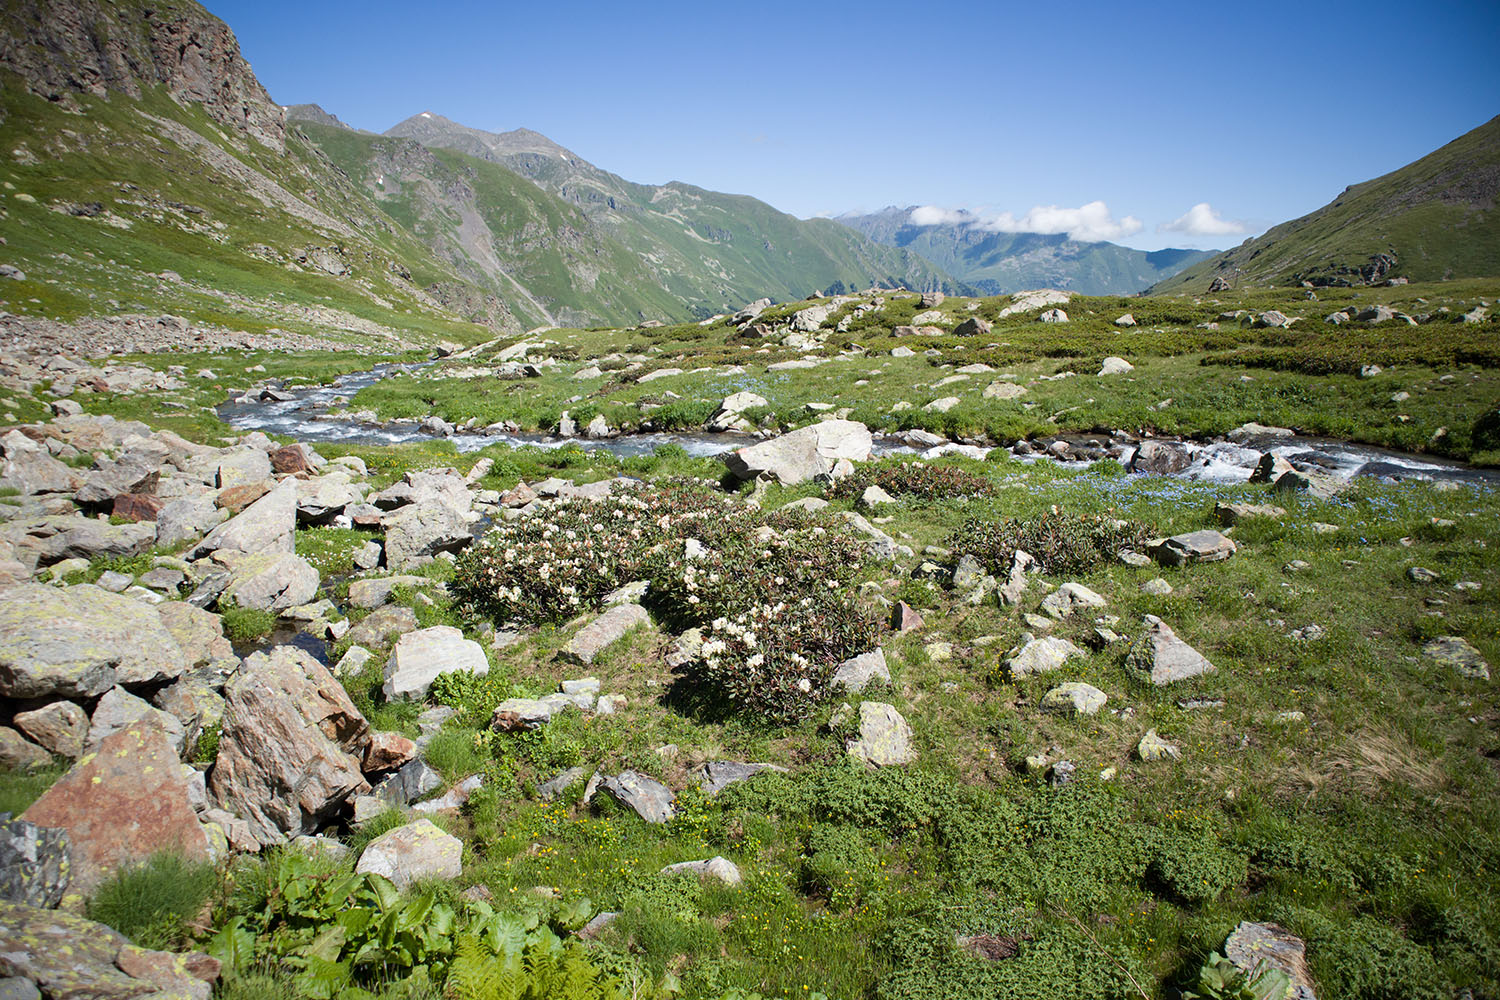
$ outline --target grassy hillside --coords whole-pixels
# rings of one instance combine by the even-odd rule
[[[1326,207],[1275,227],[1265,234],[1157,284],[1152,292],[1204,291],[1217,275],[1235,283],[1259,286],[1308,282],[1318,286],[1357,284],[1399,276],[1416,282],[1500,275],[1500,220],[1495,217],[1495,199],[1500,190],[1500,120],[1499,116],[1414,163],[1378,178],[1349,187]],[[1382,254],[1395,259],[1386,270],[1372,265]]]
[[[1054,287],[1090,295],[1116,295],[1136,293],[1199,260],[1212,255],[1213,251],[1170,249],[1148,252],[1105,242],[1080,242],[1063,235],[991,232],[968,223],[916,227],[909,222],[911,209],[890,208],[866,215],[841,217],[836,221],[881,243],[917,254],[955,277],[977,294],[998,295],[1031,288]]]

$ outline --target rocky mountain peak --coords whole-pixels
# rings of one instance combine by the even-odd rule
[[[135,0],[12,0],[0,25],[0,67],[20,75],[30,90],[53,101],[66,102],[74,92],[105,96],[113,91],[139,98],[143,87],[163,86],[175,100],[200,104],[213,119],[279,151],[284,145],[284,114],[255,77],[229,27],[192,0],[161,0],[148,4]]]

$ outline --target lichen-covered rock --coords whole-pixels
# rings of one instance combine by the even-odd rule
[[[93,585],[58,588],[35,583],[11,588],[0,603],[0,696],[15,698],[89,698],[102,694],[117,684],[134,685],[155,683],[180,676],[186,668],[184,656],[152,607],[130,597],[112,594]]]
[[[424,818],[391,830],[372,841],[362,853],[356,866],[357,874],[373,873],[386,877],[399,889],[405,889],[418,879],[431,878],[455,879],[462,871],[462,841],[444,832],[429,820]]]
[[[684,873],[697,874],[700,878],[707,877],[714,878],[727,885],[738,885],[742,880],[741,872],[734,863],[719,855],[706,860],[688,861],[665,866],[659,874],[672,875]]]
[[[1053,636],[1047,636],[1030,640],[1003,661],[1003,667],[1014,679],[1032,674],[1048,672],[1057,669],[1074,656],[1082,655],[1082,651],[1069,640]]]
[[[434,626],[404,634],[397,641],[385,666],[383,692],[388,700],[424,697],[438,675],[453,672],[470,672],[481,675],[488,673],[489,664],[482,648],[477,642],[465,638],[461,630],[452,626]]]
[[[701,780],[699,785],[706,794],[713,795],[732,784],[744,781],[764,771],[773,771],[786,773],[786,768],[767,763],[748,763],[729,761],[707,761],[697,769],[697,774]]]
[[[319,573],[303,558],[292,553],[239,553],[232,551],[217,553],[216,560],[226,565],[231,576],[219,599],[221,603],[229,602],[239,607],[257,610],[282,611],[308,603],[316,596],[320,583]]]
[[[1276,924],[1242,921],[1225,941],[1224,956],[1248,975],[1263,963],[1279,970],[1291,980],[1292,991],[1287,1000],[1316,1000],[1311,973],[1306,961],[1306,946],[1304,942]]]
[[[186,554],[186,558],[195,559],[222,550],[231,550],[262,555],[294,552],[293,536],[296,524],[297,489],[296,480],[288,479],[227,521],[217,526]]]
[[[840,663],[835,672],[831,682],[834,688],[846,690],[851,693],[861,693],[872,683],[890,684],[891,678],[883,648],[878,648],[873,651],[862,654]]]
[[[28,770],[46,766],[51,763],[51,757],[46,750],[28,740],[16,730],[8,727],[0,726],[0,768],[19,771]]]
[[[67,830],[72,867],[70,892],[86,895],[121,866],[141,862],[159,850],[175,850],[192,859],[208,860],[207,844],[189,799],[189,790],[176,753],[166,735],[145,721],[106,736],[95,753],[86,753],[72,768],[23,813],[21,818],[41,826]]]
[[[295,647],[283,646],[248,657],[224,691],[226,700],[219,751],[211,774],[210,791],[214,799],[249,822],[253,835],[264,844],[279,843],[289,834],[311,833],[337,814],[347,800],[370,789],[358,767],[369,726],[337,680],[309,654]]]
[[[0,821],[0,900],[46,908],[56,907],[61,903],[71,878],[71,867],[66,830],[46,827],[21,819]]]
[[[1233,541],[1220,533],[1209,528],[1167,538],[1153,546],[1149,552],[1163,565],[1178,566],[1194,563],[1218,561],[1227,559],[1235,553],[1236,547]]]
[[[1424,656],[1452,668],[1463,676],[1473,679],[1486,681],[1490,679],[1489,665],[1478,649],[1460,636],[1443,636],[1433,639],[1424,645],[1422,651]]]
[[[1133,647],[1127,658],[1126,664],[1128,669],[1154,685],[1161,686],[1214,671],[1215,667],[1205,656],[1180,638],[1161,620],[1152,616],[1146,616],[1147,631]]]
[[[128,693],[122,688],[116,687],[105,694],[99,701],[91,718],[84,748],[85,752],[97,750],[104,740],[118,731],[143,722],[153,725],[165,735],[179,756],[183,753],[185,734],[183,725],[175,716],[154,707],[144,700]]]
[[[1061,619],[1070,615],[1079,608],[1104,608],[1107,603],[1102,596],[1082,585],[1075,582],[1066,582],[1040,602],[1042,610],[1055,619]]]
[[[68,701],[57,701],[34,710],[16,713],[13,720],[17,729],[52,754],[75,760],[82,754],[84,742],[89,726],[89,717],[78,704]]]
[[[385,528],[384,551],[387,566],[394,569],[403,569],[419,565],[422,558],[446,551],[456,551],[473,542],[470,516],[448,503],[433,500],[406,505],[382,521]]]
[[[876,767],[899,765],[915,760],[915,751],[911,744],[912,730],[903,716],[892,705],[867,701],[859,704],[857,736],[847,741],[846,749],[850,756]]]
[[[1099,689],[1083,682],[1066,682],[1048,691],[1044,696],[1040,706],[1042,711],[1066,716],[1077,715],[1094,715],[1107,703],[1107,696]]]

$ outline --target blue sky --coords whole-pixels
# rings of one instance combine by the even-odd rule
[[[262,83],[282,103],[316,102],[354,126],[380,131],[424,109],[488,131],[533,128],[603,168],[644,184],[674,180],[757,197],[800,217],[898,205],[925,205],[928,219],[965,209],[995,229],[1068,232],[1150,249],[1165,246],[1224,247],[1329,202],[1344,187],[1403,166],[1500,113],[1500,2],[1245,3],[930,2],[588,3],[207,0],[209,8],[231,25]]]

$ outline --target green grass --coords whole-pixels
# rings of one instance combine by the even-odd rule
[[[197,916],[219,883],[213,865],[187,860],[172,852],[159,852],[136,867],[124,869],[100,885],[86,904],[89,918],[112,927],[141,947],[154,950],[172,950],[187,940],[186,925]]]

